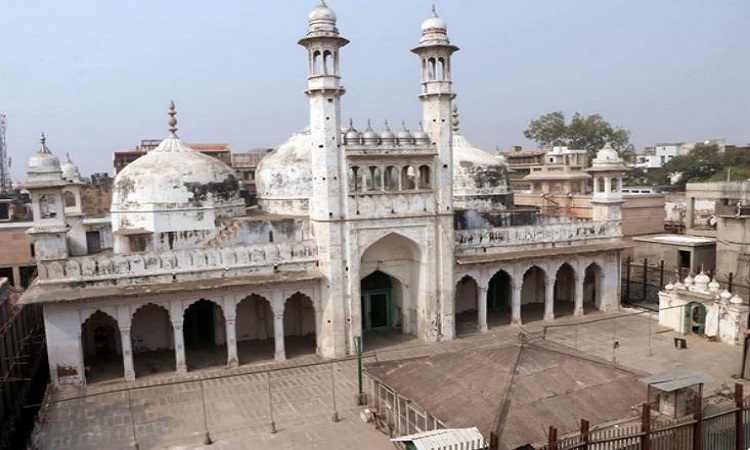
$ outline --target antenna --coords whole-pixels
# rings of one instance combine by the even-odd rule
[[[8,194],[12,192],[12,186],[10,170],[10,163],[7,152],[6,141],[5,134],[6,136],[6,116],[0,113],[0,194]]]

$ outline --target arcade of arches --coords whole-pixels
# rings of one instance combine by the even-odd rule
[[[589,311],[611,309],[618,305],[617,295],[619,274],[606,275],[601,267],[607,267],[604,258],[590,259],[581,258],[563,261],[551,261],[544,264],[527,264],[516,262],[500,267],[490,265],[466,272],[458,279],[455,289],[454,309],[457,333],[485,332],[492,327],[511,323],[522,324],[537,320],[551,321],[564,315],[582,315]]]
[[[85,375],[88,382],[120,378],[130,380],[156,373],[173,372],[183,373],[208,367],[229,366],[274,360],[279,361],[305,354],[315,353],[317,348],[316,340],[320,314],[314,298],[315,289],[311,288],[288,292],[272,291],[264,295],[259,294],[225,297],[219,302],[206,297],[191,301],[153,302],[130,306],[125,313],[119,308],[101,308],[83,315],[80,341]]]

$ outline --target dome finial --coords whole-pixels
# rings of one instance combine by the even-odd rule
[[[39,153],[51,153],[49,149],[47,148],[46,143],[46,136],[44,132],[41,133],[40,141],[41,145],[40,148]]]
[[[436,6],[435,3],[433,3],[431,8],[433,17],[438,17],[436,10]]]
[[[459,131],[459,123],[460,125],[459,117],[458,108],[456,104],[453,105],[452,118],[452,131],[456,133],[460,132]]]
[[[170,99],[168,117],[169,115],[168,123],[169,127],[168,129],[171,135],[176,137],[177,128],[176,109],[174,101]]]

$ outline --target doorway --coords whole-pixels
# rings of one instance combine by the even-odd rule
[[[390,279],[386,274],[380,271],[376,271],[361,281],[362,319],[362,328],[364,332],[391,329],[393,326],[393,316],[392,287]]]

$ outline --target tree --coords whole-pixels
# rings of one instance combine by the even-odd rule
[[[587,150],[589,157],[593,159],[598,151],[608,142],[623,157],[627,159],[635,158],[634,147],[629,143],[630,132],[624,129],[613,126],[597,114],[584,116],[579,113],[574,114],[570,123],[566,124],[564,112],[556,111],[541,116],[537,119],[531,121],[528,128],[524,132],[525,137],[544,147],[557,146],[566,146],[572,149],[583,149]]]
[[[724,156],[719,153],[718,145],[712,144],[697,144],[687,155],[680,155],[676,156],[664,164],[662,168],[666,173],[673,175],[680,174],[679,181],[673,184],[683,186],[689,182],[705,181],[724,168]]]

